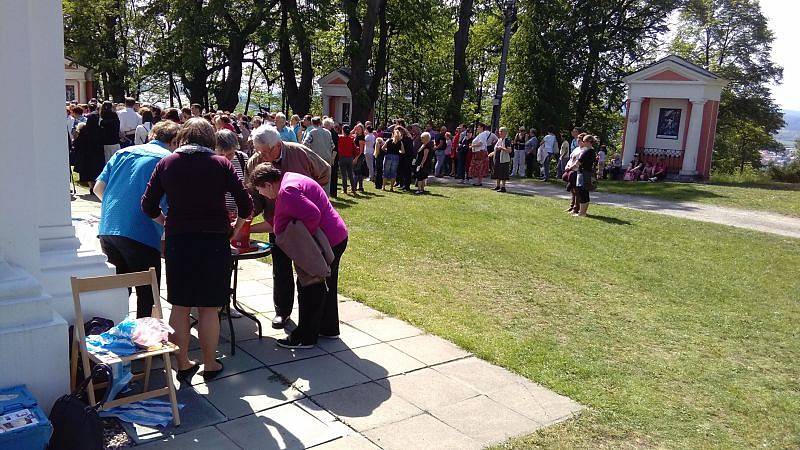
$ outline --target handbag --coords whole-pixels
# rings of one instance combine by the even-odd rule
[[[572,170],[565,170],[562,176],[562,180],[565,182],[569,183],[569,179],[572,172]]]
[[[112,384],[112,372],[109,366],[104,364],[97,364],[94,368],[90,376],[86,378],[74,392],[60,397],[53,406],[49,418],[53,427],[53,433],[48,446],[48,450],[103,450],[104,446],[103,424],[98,411],[108,400]],[[101,374],[105,375],[109,381],[105,398],[95,405],[88,405],[84,399],[89,382],[96,379]]]

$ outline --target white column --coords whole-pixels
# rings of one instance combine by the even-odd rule
[[[682,168],[679,175],[686,176],[697,176],[696,168],[703,122],[705,99],[691,100],[692,108],[684,154]]]
[[[62,45],[61,28],[53,29],[43,28],[36,15],[52,6],[26,0],[2,0],[0,4],[0,70],[0,85],[4,86],[5,98],[0,104],[0,113],[6,117],[20,117],[26,120],[0,121],[0,154],[13,158],[14,164],[0,165],[0,191],[5,194],[0,199],[0,315],[0,387],[26,383],[47,413],[54,399],[66,392],[68,387],[67,328],[65,321],[52,310],[51,297],[44,292],[37,278],[41,276],[38,227],[39,213],[38,203],[39,163],[36,153],[31,147],[31,139],[44,128],[57,127],[67,134],[62,102],[59,107],[63,114],[57,123],[45,122],[33,107],[37,86],[34,81],[35,62],[33,38],[37,36],[49,36],[48,45]],[[59,69],[61,90],[59,99],[63,99],[63,65]],[[58,64],[63,63],[63,55],[59,55]]]
[[[325,95],[322,95],[322,112],[323,116],[330,116],[328,101],[329,96]]]
[[[639,97],[633,97],[629,99],[629,103],[627,115],[627,124],[625,134],[625,142],[623,150],[623,167],[627,166],[633,159],[636,153],[636,148],[638,140],[640,121],[641,108],[643,99]]]
[[[36,178],[39,225],[39,246],[41,258],[41,274],[39,278],[46,292],[52,296],[54,309],[69,322],[73,321],[73,305],[69,276],[91,276],[108,275],[114,273],[103,254],[93,249],[80,249],[81,244],[72,225],[69,191],[69,174],[67,142],[64,120],[63,20],[60,0],[44,0],[31,3],[31,15],[35,17],[36,31],[31,34],[31,81],[35,87],[28,102],[33,105],[32,117],[36,117],[39,125],[36,130],[28,135],[36,156],[37,174]],[[85,315],[90,318],[95,315],[108,318],[118,322],[126,316],[128,311],[127,295],[123,289],[112,292],[88,295],[82,303]]]

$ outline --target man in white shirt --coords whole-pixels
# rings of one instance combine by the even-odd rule
[[[136,103],[135,99],[129,97],[125,99],[125,108],[117,112],[120,123],[120,137],[124,138],[122,148],[131,145],[132,145],[134,141],[136,128],[143,123],[141,117],[134,109]],[[127,145],[124,141],[127,140]]]
[[[471,144],[473,152],[488,151],[491,146],[495,145],[498,140],[497,136],[486,128],[486,126],[482,123],[478,123],[476,130],[478,131],[478,135],[474,138],[472,144]]]
[[[543,181],[548,181],[550,172],[550,162],[558,148],[558,143],[554,127],[550,126],[547,130],[547,135],[543,139],[544,149],[546,153],[545,159],[542,163],[543,167]]]

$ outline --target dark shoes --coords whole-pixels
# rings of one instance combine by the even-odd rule
[[[214,359],[219,365],[220,363],[220,369],[213,371],[204,370],[203,374],[202,375],[205,381],[209,381],[214,379],[220,375],[223,371],[224,370],[224,366],[222,362],[218,359]]]
[[[280,347],[290,349],[310,349],[314,347],[314,345],[308,344],[302,344],[299,340],[295,340],[291,335],[286,338],[277,340],[277,345]]]
[[[499,190],[499,192],[504,193],[506,193],[507,192],[505,187],[501,187]]]
[[[281,329],[285,328],[287,320],[287,317],[280,316],[276,315],[272,321],[272,328],[275,329]]]
[[[191,367],[186,369],[180,370],[176,368],[176,373],[177,371],[176,377],[179,382],[184,382],[189,383],[192,377],[196,374],[199,369],[199,364],[195,364]]]

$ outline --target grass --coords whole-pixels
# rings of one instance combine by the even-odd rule
[[[746,209],[773,212],[796,217],[800,217],[800,185],[774,182],[739,183],[717,182],[713,181],[708,184],[668,182],[651,183],[639,182],[635,183],[631,182],[603,180],[598,186],[598,191],[613,193],[651,196],[659,198],[680,201],[687,201]]]
[[[566,204],[549,198],[500,195],[491,191],[450,187],[432,187],[433,195],[421,197],[373,192],[359,199],[345,197],[335,203],[348,225],[352,237],[343,259],[340,292],[451,340],[480,356],[566,395],[588,407],[579,418],[506,443],[502,447],[611,448],[654,447],[663,448],[796,448],[800,446],[800,338],[798,334],[800,283],[794,273],[800,265],[800,240],[612,207],[592,206],[590,219],[576,219],[562,212]]]

